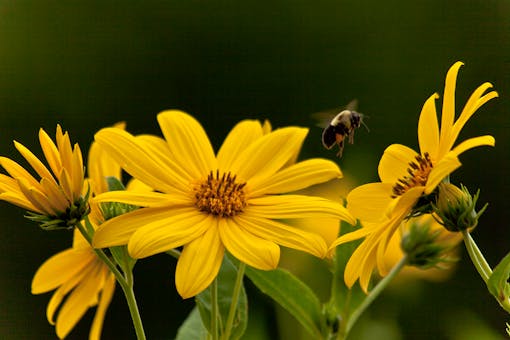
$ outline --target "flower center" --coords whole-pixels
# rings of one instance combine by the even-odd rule
[[[223,173],[220,178],[220,174],[217,169],[216,172],[211,171],[206,180],[198,184],[194,187],[195,197],[195,205],[199,210],[216,216],[225,217],[231,217],[243,211],[247,204],[244,189],[246,182],[240,183],[236,181],[236,176],[229,173]]]
[[[433,167],[429,154],[425,151],[424,155],[418,155],[415,157],[415,161],[409,163],[409,167],[407,171],[409,175],[406,175],[399,179],[392,189],[392,198],[395,198],[403,194],[411,188],[418,186],[425,186],[429,175]]]

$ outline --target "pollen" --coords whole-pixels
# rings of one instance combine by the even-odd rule
[[[395,198],[405,193],[411,188],[418,186],[422,186],[426,185],[427,180],[431,170],[432,170],[433,166],[432,162],[428,153],[427,152],[422,155],[417,155],[414,161],[410,162],[407,171],[408,175],[406,175],[399,179],[392,189],[392,198]]]
[[[217,169],[216,172],[211,171],[205,181],[197,184],[194,188],[195,205],[200,211],[220,217],[230,217],[241,213],[247,204],[244,190],[246,183],[236,181],[236,175],[233,175],[229,172],[221,175]]]

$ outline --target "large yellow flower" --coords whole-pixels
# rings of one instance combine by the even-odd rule
[[[89,335],[90,340],[100,338],[105,315],[113,295],[115,287],[115,278],[108,268],[98,257],[91,246],[80,233],[78,229],[75,228],[72,248],[67,249],[53,256],[43,263],[34,276],[32,284],[32,294],[40,294],[56,289],[47,307],[47,317],[50,324],[55,325],[58,338],[65,338],[88,309],[97,305],[97,309]],[[111,159],[101,148],[97,143],[92,143],[88,157],[88,174],[93,194],[98,194],[108,190],[106,176],[113,176],[120,180],[121,172],[120,166]],[[100,223],[103,219],[98,205],[93,205],[91,214],[96,218],[91,220]],[[124,124],[115,125],[120,128],[124,128]],[[54,316],[58,309],[58,315],[56,321]],[[98,228],[94,222],[93,227]]]
[[[354,222],[352,217],[340,204],[322,198],[300,195],[281,195],[341,176],[339,168],[332,162],[321,159],[313,159],[292,164],[307,133],[307,129],[295,127],[283,128],[267,133],[258,121],[250,120],[242,121],[233,128],[216,155],[202,126],[191,115],[178,111],[166,111],[157,116],[165,139],[153,136],[136,137],[118,129],[104,129],[96,134],[96,140],[128,173],[156,190],[152,193],[109,192],[95,197],[98,202],[114,201],[145,207],[107,221],[96,231],[93,244],[99,248],[127,244],[130,255],[135,258],[142,258],[183,246],[175,277],[177,290],[184,299],[202,292],[216,277],[226,249],[241,261],[256,268],[267,270],[277,267],[280,254],[279,245],[302,250],[317,256],[324,256],[328,250],[321,236],[286,225],[282,220],[309,217],[334,217]]]
[[[83,215],[87,213],[88,206],[83,194],[84,184],[84,169],[81,151],[77,143],[72,149],[68,132],[64,133],[58,124],[56,134],[56,145],[42,128],[39,132],[40,144],[51,171],[29,150],[21,144],[15,141],[14,142],[16,148],[40,177],[39,181],[20,165],[11,159],[4,157],[0,157],[0,164],[10,175],[0,174],[0,199],[21,207],[29,211],[28,218],[39,222],[41,227],[49,229],[72,228],[76,222],[80,221]]]
[[[446,76],[440,130],[435,104],[438,94],[433,94],[425,103],[420,115],[418,126],[419,153],[403,145],[397,144],[390,145],[385,151],[380,161],[378,171],[381,182],[363,185],[354,189],[347,197],[349,211],[363,222],[369,222],[369,225],[339,238],[331,247],[347,242],[365,237],[362,243],[353,254],[346,268],[345,275],[346,284],[351,287],[359,277],[362,288],[366,291],[371,274],[376,265],[382,275],[386,274],[383,257],[390,239],[400,226],[402,221],[410,214],[420,198],[432,193],[441,181],[461,165],[458,156],[466,150],[482,145],[495,146],[494,138],[488,135],[468,139],[454,147],[456,141],[462,128],[474,113],[489,100],[498,96],[497,92],[493,91],[483,94],[493,86],[487,82],[478,87],[469,98],[459,117],[455,121],[455,92],[457,75],[462,63],[458,62],[451,67]]]

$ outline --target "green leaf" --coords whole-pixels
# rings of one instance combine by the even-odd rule
[[[315,338],[322,338],[321,332],[323,321],[321,310],[321,304],[318,298],[310,288],[300,280],[288,271],[282,269],[278,269],[270,271],[263,271],[247,267],[246,274],[253,283],[264,293],[269,296],[279,304],[298,320],[305,329]]]
[[[196,306],[190,313],[178,330],[175,340],[204,340],[208,338],[208,333],[207,329],[203,326],[199,311]]]
[[[494,268],[493,272],[489,278],[487,284],[489,292],[493,295],[504,309],[508,312],[510,312],[510,285],[508,284],[508,280],[510,276],[510,253],[508,253],[498,265]]]
[[[122,191],[126,190],[124,185],[123,184],[120,180],[113,176],[107,176],[106,179],[107,184],[108,188],[108,191]]]
[[[218,285],[217,286],[219,317],[218,321],[220,334],[223,334],[223,330],[226,324],[232,300],[232,294],[235,284],[238,270],[236,265],[226,256],[225,256],[217,278]],[[248,308],[247,297],[243,284],[240,291],[235,314],[234,321],[231,332],[230,339],[239,339],[244,333],[247,327],[248,315]],[[211,287],[210,287],[196,297],[196,302],[203,324],[209,331],[211,323]]]

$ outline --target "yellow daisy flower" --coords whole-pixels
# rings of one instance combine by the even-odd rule
[[[39,181],[20,165],[11,159],[4,157],[0,157],[0,164],[9,175],[0,174],[0,199],[16,205],[29,211],[27,217],[39,223],[43,229],[53,229],[72,228],[88,211],[87,198],[83,196],[84,182],[84,169],[81,151],[77,143],[72,148],[68,132],[63,133],[61,127],[57,124],[56,139],[56,145],[42,128],[39,132],[39,139],[43,152],[51,171],[29,150],[17,141],[13,141],[16,148],[30,165],[40,178]]]
[[[109,192],[95,197],[98,202],[118,202],[145,207],[107,221],[96,231],[93,243],[98,248],[127,244],[130,255],[134,258],[142,258],[183,246],[182,252],[177,264],[175,279],[178,292],[184,298],[192,297],[204,290],[216,277],[226,249],[239,260],[258,269],[269,270],[277,267],[280,254],[279,245],[298,249],[320,257],[326,254],[327,246],[321,236],[286,225],[282,220],[307,217],[334,217],[354,223],[352,216],[340,204],[321,198],[302,195],[283,194],[341,176],[338,166],[332,162],[321,159],[312,159],[293,164],[308,130],[296,127],[283,128],[270,132],[256,120],[243,120],[233,128],[216,155],[202,126],[191,115],[178,111],[164,111],[157,116],[165,139],[153,136],[136,137],[118,129],[104,129],[96,134],[96,141],[131,175],[158,191],[153,193]]]
[[[56,326],[56,333],[59,338],[65,338],[89,308],[97,306],[96,312],[88,339],[100,339],[105,314],[110,303],[115,289],[115,277],[104,263],[98,258],[93,249],[77,229],[75,229],[72,248],[67,249],[53,256],[43,263],[34,276],[32,283],[32,294],[40,294],[56,289],[47,307],[47,316],[49,323]],[[97,143],[92,143],[89,153],[87,167],[93,195],[108,191],[106,176],[113,176],[120,180],[121,172],[120,166],[111,159],[101,148]],[[103,220],[99,206],[92,205],[91,216],[96,216],[91,221],[99,222]],[[117,124],[117,128],[124,128],[124,124]],[[59,310],[56,321],[54,316],[57,310]],[[96,228],[97,224],[91,224]]]
[[[337,239],[332,248],[346,242],[365,237],[362,243],[353,254],[345,271],[345,283],[351,287],[359,277],[362,288],[366,291],[371,274],[376,265],[383,276],[386,272],[383,263],[383,255],[392,236],[399,228],[403,220],[411,214],[419,199],[432,193],[440,183],[461,165],[458,156],[466,150],[482,145],[495,146],[494,138],[488,135],[468,139],[454,147],[456,141],[462,128],[474,113],[489,100],[498,96],[497,92],[493,91],[483,94],[493,86],[487,82],[479,86],[470,96],[459,117],[455,121],[455,92],[457,75],[462,63],[457,61],[449,70],[446,77],[440,130],[436,110],[435,101],[439,96],[435,94],[428,98],[424,105],[420,115],[418,126],[419,153],[403,145],[397,144],[390,145],[385,151],[380,161],[378,171],[381,182],[363,185],[354,189],[347,197],[349,211],[364,223],[369,221],[370,227],[364,227]]]

